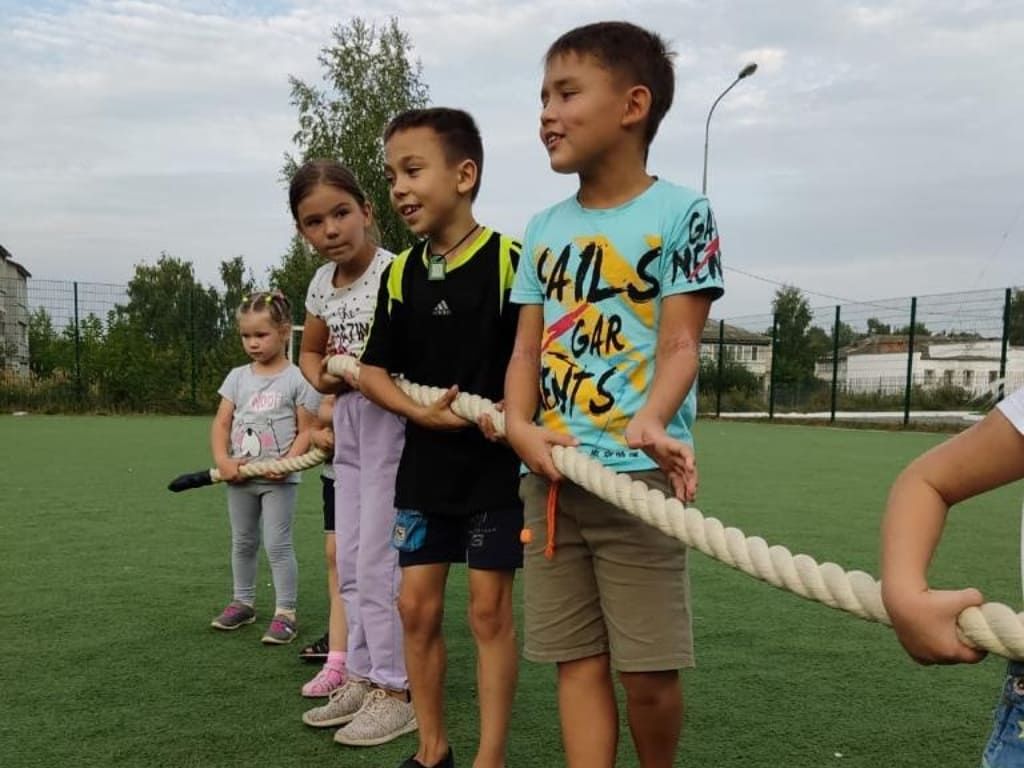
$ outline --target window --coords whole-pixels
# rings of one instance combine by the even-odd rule
[[[965,370],[963,373],[963,382],[965,387],[969,387],[972,386],[974,377],[973,374],[975,373],[971,370]]]
[[[943,384],[949,386],[953,384],[954,371],[949,369],[943,371]]]
[[[988,370],[988,381],[990,384],[995,382],[998,378],[998,371],[994,370]]]
[[[934,383],[935,375],[935,369],[924,369],[924,380],[926,384]]]

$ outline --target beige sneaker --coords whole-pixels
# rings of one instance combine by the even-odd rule
[[[367,700],[371,687],[368,681],[351,677],[345,684],[331,692],[327,703],[306,711],[302,716],[303,722],[309,726],[321,728],[338,726],[351,722]]]
[[[362,707],[348,725],[335,732],[334,740],[341,744],[352,746],[372,746],[386,743],[404,734],[414,731],[418,728],[412,704],[389,696],[386,691],[374,687],[367,696]]]

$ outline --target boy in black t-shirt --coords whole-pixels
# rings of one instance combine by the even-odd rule
[[[435,108],[401,113],[385,130],[385,159],[392,204],[421,242],[397,257],[382,278],[373,324],[361,359],[360,388],[369,399],[407,419],[405,444],[398,471],[395,503],[398,510],[394,541],[403,571],[398,607],[403,621],[406,662],[420,738],[418,751],[402,768],[446,768],[455,765],[443,720],[443,692],[446,658],[442,629],[444,591],[450,563],[466,562],[469,569],[469,622],[476,642],[480,716],[480,738],[475,767],[504,766],[508,724],[517,675],[517,656],[512,607],[513,575],[522,563],[522,507],[518,495],[518,459],[508,447],[487,441],[481,432],[449,409],[460,389],[500,401],[518,315],[508,299],[521,248],[517,242],[476,223],[471,207],[480,186],[483,152],[479,133],[471,116],[459,110]],[[399,373],[417,383],[448,388],[444,396],[428,408],[417,405],[396,387],[390,375]]]

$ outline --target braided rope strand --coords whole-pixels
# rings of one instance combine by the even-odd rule
[[[263,477],[269,474],[288,474],[305,470],[323,463],[327,459],[327,454],[318,448],[314,448],[306,453],[299,456],[252,462],[240,465],[239,474],[245,478]],[[222,482],[219,470],[215,468],[210,470],[210,477],[215,482]]]
[[[612,503],[688,546],[773,586],[873,622],[892,625],[882,601],[880,582],[864,571],[847,571],[831,561],[821,564],[806,554],[793,554],[783,545],[770,546],[761,537],[748,537],[739,529],[725,526],[716,518],[706,517],[698,510],[622,474],[614,472],[572,447],[553,446],[552,453],[553,462],[561,474],[605,501]],[[1024,615],[1001,603],[987,603],[961,611],[957,621],[961,639],[965,644],[1009,659],[1024,660]],[[505,432],[505,416],[488,400],[477,395],[460,393],[450,407],[456,414],[476,424],[485,413],[491,417],[499,435]],[[417,404],[427,406],[437,401],[445,393],[444,389],[416,384],[398,377],[394,383]],[[327,370],[334,375],[358,375],[359,362],[350,356],[334,356],[327,360]]]

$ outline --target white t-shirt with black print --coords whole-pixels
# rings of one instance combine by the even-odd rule
[[[1024,434],[1024,387],[1016,391],[1002,400],[997,406],[1001,412],[1021,434]]]
[[[329,331],[327,354],[346,354],[358,357],[361,353],[372,321],[381,276],[395,256],[388,251],[378,248],[370,264],[362,275],[350,284],[340,288],[334,288],[333,281],[336,265],[330,262],[319,267],[309,285],[306,300],[306,311],[324,321]]]

